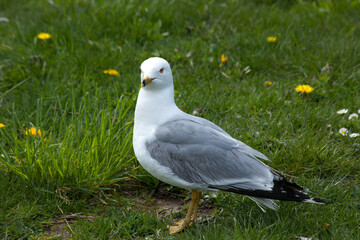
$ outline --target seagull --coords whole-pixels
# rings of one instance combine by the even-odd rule
[[[169,63],[164,59],[157,57],[153,57],[144,61],[141,65],[141,86],[138,96],[135,110],[133,140],[133,146],[136,157],[145,170],[159,180],[171,185],[190,190],[192,194],[190,205],[186,217],[169,228],[170,234],[178,233],[196,222],[198,207],[202,192],[221,190],[245,195],[257,203],[262,210],[266,207],[276,210],[278,206],[274,200],[278,200],[325,204],[326,202],[318,198],[313,198],[307,194],[310,190],[288,180],[277,171],[268,166],[259,159],[268,160],[265,155],[234,138],[218,126],[208,120],[185,113],[177,107],[174,98],[174,89],[172,73]]]

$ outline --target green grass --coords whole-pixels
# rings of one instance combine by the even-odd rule
[[[93,113],[86,108],[91,104],[89,97],[83,96],[78,110],[74,105],[69,109],[65,106],[64,111],[42,113],[44,106],[40,103],[36,111],[38,122],[37,126],[50,126],[45,132],[42,127],[38,127],[36,137],[29,133],[28,127],[21,131],[22,125],[13,113],[12,121],[13,125],[12,134],[9,130],[2,131],[2,138],[5,144],[0,148],[3,155],[3,170],[10,171],[19,175],[30,184],[47,192],[55,190],[60,187],[80,188],[92,190],[118,181],[128,172],[127,166],[134,158],[128,155],[131,148],[131,136],[128,125],[125,121],[129,102],[125,102],[120,98],[116,104],[107,103],[106,107],[97,112]],[[43,122],[42,119],[52,120],[48,123]]]
[[[87,1],[83,0],[25,1],[2,0],[0,4],[0,17],[7,17],[10,22],[0,21],[0,122],[6,125],[0,132],[0,237],[6,239],[50,238],[44,232],[44,222],[56,221],[59,215],[81,213],[92,215],[94,219],[78,219],[67,228],[73,239],[134,239],[141,238],[184,239],[295,239],[300,236],[316,239],[360,239],[359,221],[360,187],[360,138],[350,138],[337,133],[342,126],[354,133],[360,133],[360,120],[348,120],[348,114],[360,110],[360,44],[359,1],[352,0],[284,1],[199,1],[182,3],[178,1]],[[170,62],[175,80],[176,102],[186,112],[191,113],[196,107],[204,110],[200,115],[219,125],[233,136],[264,153],[272,160],[269,165],[291,176],[293,180],[317,192],[333,204],[325,206],[282,202],[279,212],[269,211],[265,214],[252,202],[235,195],[222,193],[211,203],[218,208],[215,216],[176,236],[169,236],[166,227],[179,214],[162,215],[150,210],[143,210],[122,193],[122,185],[128,185],[127,177],[134,176],[147,188],[156,190],[161,184],[146,174],[138,165],[132,151],[131,138],[132,118],[140,82],[139,69],[141,62],[151,56],[161,56]],[[297,93],[294,88],[300,84],[310,84],[315,91],[305,96]],[[41,136],[31,136],[24,134],[31,126],[41,130]],[[44,41],[36,38],[39,32],[49,32],[53,38]],[[117,69],[121,76],[109,76],[102,72],[107,69]],[[349,113],[340,116],[335,112],[343,108],[349,109]],[[267,36],[277,36],[277,41],[271,44],[266,41]],[[230,59],[219,67],[222,53]],[[327,72],[320,70],[328,64],[330,68]],[[252,70],[248,74],[244,70],[247,66]],[[265,85],[265,81],[272,81],[272,86]]]

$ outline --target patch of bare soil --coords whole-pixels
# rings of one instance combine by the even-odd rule
[[[168,191],[163,187],[159,187],[155,192],[150,190],[144,189],[129,189],[124,191],[125,197],[136,201],[136,205],[139,205],[142,210],[149,210],[155,212],[164,216],[168,216],[172,213],[182,212],[184,216],[186,214],[189,204],[191,200],[191,196],[190,192],[180,191],[182,192],[176,192]],[[205,217],[210,217],[216,208],[217,207],[206,201],[202,198],[200,201],[198,212],[198,221]],[[202,194],[202,197],[206,196],[206,194]]]
[[[68,215],[65,215],[57,216],[55,221],[51,222],[43,222],[42,224],[44,227],[42,231],[42,235],[46,236],[46,239],[59,238],[64,239],[68,239],[71,237],[73,230],[71,227],[72,222],[78,219],[94,219],[95,217],[90,215],[72,214]]]
[[[169,219],[172,213],[183,213],[179,215],[185,216],[186,212],[191,199],[190,192],[180,190],[178,191],[167,191],[163,185],[155,191],[143,188],[135,187],[122,187],[118,190],[122,193],[122,197],[135,201],[135,205],[141,210],[155,212],[165,218]],[[80,213],[66,215],[61,211],[64,215],[57,216],[53,222],[46,222],[42,223],[44,227],[41,235],[46,237],[48,239],[56,238],[67,239],[71,238],[73,230],[71,226],[72,222],[85,218],[91,220],[98,216],[85,215]],[[197,222],[205,221],[213,217],[213,212],[217,207],[213,205],[208,201],[203,199],[206,194],[203,194],[199,205]],[[108,205],[105,201],[102,201],[103,204]],[[169,220],[172,221],[176,221],[174,218]],[[98,199],[96,202],[99,204]]]
[[[42,235],[45,235],[47,239],[55,238],[68,239],[71,237],[71,233],[68,232],[65,227],[66,226],[65,222],[60,222],[62,223],[52,224],[50,227],[50,225],[42,230]]]

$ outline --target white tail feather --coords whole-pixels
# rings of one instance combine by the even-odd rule
[[[262,207],[266,207],[269,208],[273,210],[277,210],[279,207],[274,200],[270,199],[262,198],[247,196],[248,197],[256,203],[264,213],[265,212],[267,211]]]

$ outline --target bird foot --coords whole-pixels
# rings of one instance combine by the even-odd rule
[[[169,228],[169,233],[172,234],[178,233],[182,231],[186,228],[186,225],[184,220],[180,220],[182,221],[179,221],[175,223],[177,225],[173,226],[168,226]]]
[[[186,219],[183,219],[175,223],[177,225],[173,226],[168,226],[170,234],[173,234],[178,233],[182,231],[188,226],[192,226],[193,222],[191,221],[190,223],[186,223],[185,220]]]
[[[175,226],[176,224],[177,226],[185,224],[185,219],[181,219],[180,221],[175,222]]]

